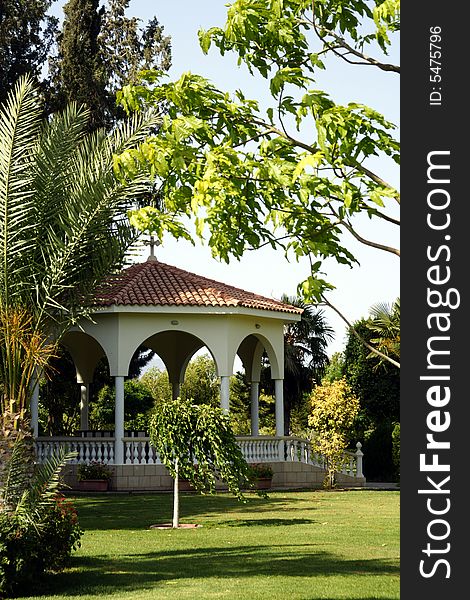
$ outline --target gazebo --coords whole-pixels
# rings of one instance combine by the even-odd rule
[[[314,483],[322,482],[323,474],[322,466],[311,453],[307,441],[284,437],[283,377],[284,373],[284,325],[300,320],[302,309],[213,280],[158,261],[152,252],[146,262],[134,265],[106,279],[97,291],[91,320],[84,320],[66,334],[62,342],[74,361],[78,383],[81,388],[80,418],[82,435],[71,438],[38,437],[38,392],[34,394],[32,402],[32,420],[39,460],[45,459],[59,445],[66,444],[77,453],[77,464],[95,460],[114,466],[113,488],[118,489],[163,489],[170,486],[169,477],[146,437],[126,437],[124,427],[124,379],[128,375],[130,362],[137,349],[143,346],[156,352],[166,367],[174,398],[178,397],[188,363],[197,351],[205,346],[213,359],[220,382],[220,407],[229,413],[229,382],[234,370],[236,355],[241,360],[251,389],[251,436],[238,440],[248,461],[278,463],[278,482],[306,484],[307,473],[317,473]],[[88,432],[88,404],[89,388],[97,363],[104,357],[108,359],[110,374],[115,380],[115,427],[113,433]],[[274,382],[276,435],[272,437],[259,436],[259,420],[258,399],[262,357],[267,352]],[[362,476],[356,456],[351,456],[349,471],[357,486]],[[290,478],[282,466],[287,462],[301,467]],[[72,468],[71,482],[75,474]]]

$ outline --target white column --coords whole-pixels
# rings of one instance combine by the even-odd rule
[[[81,399],[80,400],[80,430],[89,430],[89,384],[81,383],[80,386]]]
[[[32,392],[30,408],[31,416],[31,427],[33,431],[33,435],[35,438],[38,437],[38,430],[39,394],[39,379],[34,376],[32,384]]]
[[[220,405],[224,413],[228,414],[229,410],[229,406],[230,376],[221,376],[220,391]]]
[[[115,444],[114,463],[118,465],[124,464],[124,445],[122,439],[124,436],[124,376],[115,376]]]
[[[182,385],[178,382],[174,382],[171,384],[172,388],[172,399],[175,400],[180,396],[181,386]]]
[[[275,383],[275,412],[276,432],[276,436],[284,436],[284,411],[283,388],[283,379],[276,379],[274,383]]]
[[[250,392],[251,398],[251,436],[255,437],[259,435],[259,382],[255,381],[251,381],[251,386]]]

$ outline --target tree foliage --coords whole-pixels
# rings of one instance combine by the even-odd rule
[[[370,312],[371,318],[367,326],[376,335],[369,340],[380,350],[385,357],[391,357],[399,362],[400,358],[400,298],[397,298],[392,305],[385,303],[378,303],[371,307]],[[385,359],[381,358],[378,365],[383,365]],[[369,358],[374,358],[373,353],[369,353]]]
[[[356,425],[357,436],[363,443],[365,476],[370,480],[390,481],[396,477],[397,471],[393,461],[392,431],[400,419],[400,373],[398,368],[371,353],[361,340],[371,343],[374,339],[378,339],[374,319],[370,318],[353,323],[354,331],[350,329],[344,355],[343,373],[354,392],[360,398],[361,408]],[[399,337],[396,341],[397,329],[392,327],[392,337],[386,337],[387,343],[393,339],[399,344]],[[381,333],[386,334],[380,324]],[[359,333],[359,339],[354,333]]]
[[[326,92],[315,88],[316,73],[325,67],[327,54],[352,62],[358,61],[394,74],[399,67],[365,55],[365,48],[372,47],[382,54],[387,51],[399,26],[399,2],[392,0],[372,4],[357,0],[316,0],[237,0],[228,8],[226,26],[199,32],[200,45],[205,52],[214,44],[222,54],[233,51],[252,73],[261,75],[269,81],[272,104],[264,114],[256,101],[247,99],[240,90],[232,95],[219,90],[203,77],[186,72],[176,82],[164,83],[155,72],[148,72],[141,85],[125,87],[118,98],[128,111],[163,103],[168,107],[168,114],[159,133],[138,150],[122,155],[117,165],[119,173],[131,172],[143,163],[150,163],[165,201],[167,214],[150,208],[134,214],[134,225],[162,236],[165,229],[177,236],[190,236],[176,216],[194,215],[197,235],[207,238],[214,255],[223,260],[241,256],[245,250],[266,245],[283,248],[289,257],[308,256],[312,272],[299,286],[299,293],[308,301],[320,301],[332,284],[323,278],[321,271],[323,260],[332,257],[342,264],[353,266],[356,260],[342,234],[347,231],[357,240],[376,249],[399,255],[398,250],[378,240],[366,239],[357,229],[356,216],[364,214],[375,220],[397,225],[394,206],[400,201],[397,190],[372,169],[371,159],[378,156],[393,163],[399,163],[399,145],[394,136],[395,126],[374,109],[357,102],[339,106]]]
[[[184,381],[180,390],[180,396],[183,400],[192,398],[195,403],[200,404],[209,404],[217,406],[219,402],[219,385],[214,362],[212,358],[207,354],[203,354],[195,357],[190,361],[186,370]],[[141,376],[140,380],[152,394],[157,403],[171,399],[172,394],[167,372],[161,370],[157,367],[151,367]]]
[[[127,379],[124,384],[124,426],[126,430],[144,431],[148,431],[150,418],[154,404],[154,400],[152,395],[144,384],[137,380],[133,379]],[[90,424],[92,429],[114,430],[115,416],[115,391],[114,386],[108,385],[104,385],[99,391],[96,397],[90,407]]]
[[[324,380],[331,382],[338,379],[341,379],[344,373],[344,357],[342,352],[336,352],[329,358],[329,363],[325,371]]]
[[[288,324],[285,329],[284,336],[285,361],[284,374],[285,435],[291,435],[291,410],[299,407],[306,401],[306,394],[311,392],[312,388],[320,383],[329,361],[327,353],[327,346],[334,336],[333,331],[327,322],[323,311],[311,304],[306,304],[298,298],[283,296],[283,302],[303,308],[300,321]]]
[[[314,430],[314,436],[312,442],[313,449],[325,458],[327,473],[325,481],[326,487],[332,487],[335,477],[335,473],[341,470],[344,452],[348,445],[348,435],[352,429],[359,410],[359,400],[353,393],[345,378],[329,382],[324,382],[313,390],[311,397],[312,410],[309,419],[309,424]]]
[[[344,360],[343,373],[354,392],[359,397],[361,404],[361,429],[365,430],[386,420],[392,422],[399,421],[399,404],[400,374],[397,368],[385,363],[379,367],[381,360],[377,357],[370,357],[368,349],[364,345],[354,334],[350,331],[344,354]],[[363,339],[370,340],[374,335],[369,326],[370,320],[362,320],[355,323],[354,327]]]
[[[171,65],[171,44],[170,37],[164,35],[164,28],[154,16],[146,25],[141,26],[138,19],[134,17],[126,17],[125,12],[129,6],[130,0],[108,0],[102,16],[102,25],[99,37],[101,52],[108,76],[108,86],[111,90],[115,91],[127,84],[136,82],[141,70],[154,68],[164,71],[168,71]]]
[[[104,5],[98,0],[69,0],[64,7],[65,16],[62,30],[58,36],[58,54],[50,60],[55,97],[51,98],[52,106],[55,110],[63,107],[71,101],[85,104],[90,110],[90,130],[103,126],[110,127],[119,119],[123,118],[123,111],[116,106],[115,91],[124,85],[135,82],[138,74],[142,69],[156,68],[165,71],[171,66],[171,49],[170,38],[163,35],[163,28],[155,16],[143,28],[136,17],[129,18],[124,14],[131,0],[109,0]]]
[[[56,351],[56,355],[49,360],[49,367],[52,377],[42,377],[40,381],[39,404],[39,428],[40,434],[55,436],[73,435],[80,427],[80,387],[76,380],[76,369],[73,361],[69,353],[59,346]]]
[[[57,19],[47,14],[53,0],[2,0],[0,4],[0,104],[5,101],[9,92],[14,86],[19,77],[29,74],[37,81],[39,81],[42,67],[46,61],[54,41],[57,30]]]
[[[105,125],[105,116],[108,105],[108,95],[106,89],[107,80],[103,60],[100,54],[98,38],[100,32],[103,9],[98,10],[100,0],[69,0],[64,7],[64,18],[63,27],[58,37],[58,56],[50,62],[54,68],[53,75],[56,98],[52,98],[52,105],[54,109],[63,108],[72,100],[87,106],[90,111],[90,131]]]
[[[315,306],[304,302],[298,297],[290,297],[284,294],[281,301],[303,309],[301,320],[284,326],[284,413],[285,435],[291,435],[291,414],[293,409],[300,409],[299,413],[303,413],[302,406],[306,401],[306,394],[311,392],[313,387],[320,382],[322,378],[329,361],[327,351],[328,342],[334,337],[334,332],[328,324],[323,311]],[[274,394],[274,389],[269,365],[262,368],[262,386],[265,393]],[[302,430],[308,426],[305,420]]]

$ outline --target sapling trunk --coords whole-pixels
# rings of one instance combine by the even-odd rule
[[[175,463],[174,491],[173,514],[173,519],[172,528],[179,528],[179,478],[178,474],[179,470],[178,458],[176,458]]]

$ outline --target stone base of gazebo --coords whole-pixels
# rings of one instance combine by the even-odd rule
[[[162,465],[108,465],[113,474],[109,487],[109,491],[129,492],[152,491],[171,491],[173,487],[173,481],[166,468]],[[321,468],[313,465],[297,462],[276,462],[269,463],[273,470],[272,489],[321,489],[325,476],[325,471]],[[340,472],[337,476],[337,484],[342,487],[364,487],[366,479],[362,477],[354,477]],[[78,465],[68,465],[64,472],[64,482],[72,490],[79,490],[77,475]],[[222,483],[218,487],[221,491],[225,489]]]

